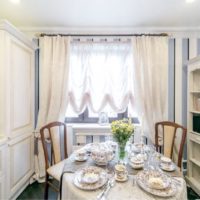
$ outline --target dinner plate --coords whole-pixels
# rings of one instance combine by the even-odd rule
[[[95,190],[100,188],[107,182],[108,178],[107,174],[105,170],[99,167],[93,166],[89,166],[77,171],[74,175],[74,179],[73,182],[76,187],[83,190]],[[98,174],[98,181],[97,181],[93,183],[88,183],[84,182],[82,178],[85,173],[94,173]]]
[[[140,187],[147,192],[156,196],[163,197],[169,197],[174,196],[177,190],[176,186],[171,180],[171,178],[166,175],[165,174],[158,171],[152,170],[143,170],[137,174],[137,182]],[[159,178],[162,179],[163,182],[165,187],[162,189],[157,189],[150,187],[149,183],[149,179],[153,177],[155,178]]]

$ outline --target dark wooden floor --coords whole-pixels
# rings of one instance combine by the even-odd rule
[[[34,183],[33,184],[28,186],[24,191],[18,198],[18,200],[38,200],[43,199],[44,188],[44,184],[41,184],[36,182]],[[194,191],[189,188],[188,189],[188,198],[189,200],[193,200],[200,199],[200,198]],[[52,200],[57,200],[57,194],[53,191],[50,189],[49,190],[49,199]]]

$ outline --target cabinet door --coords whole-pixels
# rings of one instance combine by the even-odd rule
[[[33,154],[33,143],[34,143],[33,139],[33,135],[32,134],[26,135],[28,134],[25,135],[17,138],[10,141],[9,141],[8,145],[9,153],[9,164],[10,168],[9,172],[10,176],[9,185],[10,194],[12,195],[16,192],[21,189],[26,182],[29,181],[30,176],[32,175],[34,171],[33,164],[34,159]]]
[[[33,76],[34,72],[33,59],[34,54],[33,50],[25,45],[21,42],[9,34],[9,40],[8,47],[9,51],[7,56],[9,69],[7,72],[8,73],[7,86],[7,92],[8,98],[7,98],[9,103],[8,108],[10,108],[7,119],[10,123],[8,125],[9,128],[8,133],[8,138],[13,138],[29,132],[33,130],[33,124],[34,114],[33,110],[34,100],[34,78]]]

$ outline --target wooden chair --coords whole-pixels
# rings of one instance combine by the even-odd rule
[[[161,152],[166,156],[172,159],[177,165],[181,170],[182,164],[182,158],[185,141],[186,137],[187,129],[180,125],[176,123],[168,121],[162,121],[164,122],[159,122],[155,124],[155,140],[156,150]]]
[[[45,184],[44,199],[48,199],[48,189],[50,185],[55,191],[59,192],[59,187],[54,184],[52,180],[50,182],[50,177],[54,179],[59,183],[60,179],[63,170],[65,159],[68,157],[67,152],[67,134],[66,127],[65,123],[59,122],[53,122],[46,125],[40,129],[41,139],[43,147],[45,159],[45,165],[46,171]]]

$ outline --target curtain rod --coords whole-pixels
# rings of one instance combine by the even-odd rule
[[[117,36],[115,37],[123,37],[138,36],[161,36],[165,37],[169,35],[167,33],[153,34],[143,34],[145,33],[139,34],[50,34],[42,33],[41,32],[40,37],[49,36],[51,37],[56,36],[68,36],[77,37],[75,36],[80,37],[102,37],[100,36],[105,37],[109,37],[109,36],[113,37]]]

